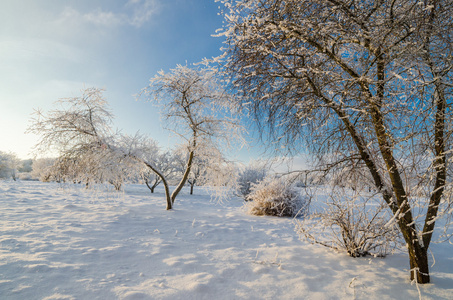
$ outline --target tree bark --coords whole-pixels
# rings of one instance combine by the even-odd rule
[[[411,281],[422,284],[431,282],[430,281],[428,258],[427,248],[421,247],[419,243],[415,240],[412,246],[408,245],[408,249],[410,262],[410,275]]]

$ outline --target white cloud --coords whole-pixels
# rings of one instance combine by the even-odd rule
[[[158,0],[130,0],[127,5],[133,8],[133,12],[129,20],[130,24],[137,27],[140,27],[151,19],[151,17],[159,11],[160,6]]]
[[[141,27],[149,21],[154,14],[158,13],[160,5],[158,0],[129,0],[121,11],[116,12],[109,10],[98,9],[88,12],[81,12],[71,7],[66,7],[61,14],[59,21],[62,22],[74,22],[90,24],[103,27],[110,27],[122,25],[130,25],[138,28]]]
[[[87,24],[91,24],[104,27],[109,27],[119,25],[125,22],[123,14],[117,14],[113,12],[109,11],[103,11],[99,9],[86,13],[82,13],[75,9],[71,7],[66,7],[62,12],[57,22],[64,24],[68,24],[73,23],[78,24],[82,23]]]
[[[98,11],[91,12],[84,15],[83,16],[84,19],[88,22],[96,25],[105,26],[112,26],[119,25],[123,23],[124,23],[124,15],[120,14],[116,14],[112,12],[106,12],[98,10]]]

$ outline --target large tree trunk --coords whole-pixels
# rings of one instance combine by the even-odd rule
[[[427,248],[421,247],[417,240],[413,240],[413,245],[408,245],[408,249],[410,262],[410,275],[411,281],[422,284],[431,282],[430,281],[428,258]]]
[[[377,59],[377,78],[378,80],[376,94],[377,97],[373,97],[367,85],[362,85],[363,89],[368,96],[369,110],[377,139],[380,152],[385,163],[386,167],[386,171],[389,177],[394,195],[390,200],[390,207],[397,218],[399,227],[407,244],[410,264],[410,278],[418,283],[424,284],[430,282],[427,248],[423,246],[422,241],[418,236],[408,197],[396,160],[393,153],[394,146],[391,141],[391,138],[386,128],[381,110],[382,102],[384,98],[385,82],[385,55],[378,48],[374,53]],[[395,211],[395,201],[398,209]]]
[[[427,258],[427,248],[422,247],[422,242],[418,236],[417,231],[415,227],[411,209],[402,179],[395,159],[392,150],[393,149],[388,140],[381,114],[377,106],[372,107],[372,115],[381,154],[386,164],[387,172],[391,182],[394,195],[391,201],[397,203],[398,211],[394,212],[395,216],[399,218],[398,223],[400,229],[408,246],[408,251],[410,263],[410,278],[418,283],[424,284],[430,282],[428,259]]]

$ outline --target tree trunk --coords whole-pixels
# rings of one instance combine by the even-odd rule
[[[145,183],[148,188],[152,194],[153,192],[154,194],[154,190],[157,185],[155,184],[154,183],[151,187],[149,184],[149,182],[146,178],[145,180]]]
[[[148,188],[151,192],[152,194],[153,192],[152,187],[150,186],[148,181],[145,177],[145,183]]]
[[[163,182],[165,191],[166,199],[167,206],[166,207],[167,210],[171,210],[172,208],[172,201],[170,195],[169,188],[166,181],[164,179]]]
[[[139,159],[135,157],[132,157],[139,161],[143,163],[149,168],[158,176],[160,177],[164,186],[166,198],[166,202],[167,204],[166,209],[168,210],[172,209],[172,201],[170,195],[169,188],[166,180],[164,176],[156,169],[150,164],[145,161]]]
[[[189,157],[184,175],[180,182],[173,192],[171,196],[171,202],[174,203],[176,197],[182,188],[185,184],[188,178],[191,168],[194,156],[194,150],[193,150],[189,153]],[[194,149],[195,147],[195,141],[194,143]]]
[[[190,186],[190,195],[193,195],[193,192],[194,184],[191,183]]]
[[[409,256],[410,262],[410,275],[411,281],[415,281],[417,283],[424,284],[430,282],[429,267],[428,261],[427,248],[421,247],[417,240],[413,242],[417,244],[414,244],[408,247]]]

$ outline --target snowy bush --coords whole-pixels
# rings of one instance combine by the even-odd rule
[[[401,241],[397,227],[396,222],[392,222],[391,216],[383,203],[379,203],[372,197],[366,198],[360,197],[358,193],[348,189],[341,189],[341,192],[332,193],[324,203],[322,208],[297,223],[296,228],[301,237],[307,239],[310,243],[319,244],[334,249],[341,252],[346,252],[352,257],[359,257],[369,255],[383,257],[390,253],[401,245]]]
[[[250,194],[247,196],[247,200],[251,201],[248,205],[248,213],[255,215],[267,215],[283,217],[283,216],[292,217],[298,215],[302,215],[308,203],[305,198],[302,197],[300,192],[287,182],[282,179],[272,178],[267,178],[259,183],[252,185]]]
[[[237,191],[239,195],[246,200],[247,200],[252,188],[252,185],[257,184],[263,180],[266,176],[266,169],[262,166],[249,166],[242,170],[239,174],[237,180]]]

